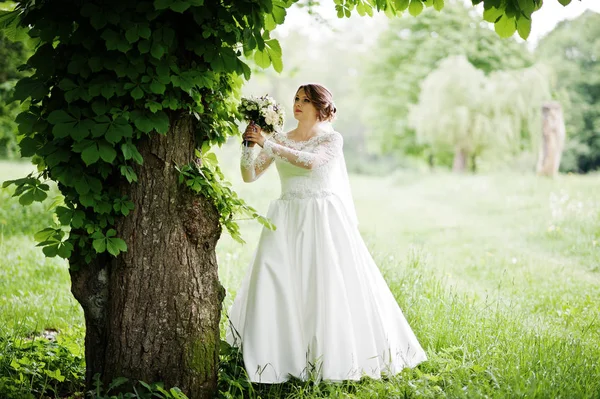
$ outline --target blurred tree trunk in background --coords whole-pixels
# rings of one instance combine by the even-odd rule
[[[467,152],[462,148],[457,148],[455,152],[453,164],[453,172],[461,173],[465,171],[466,170],[467,162]]]
[[[559,167],[565,140],[565,125],[562,108],[560,104],[556,102],[545,103],[542,109],[543,118],[542,125],[542,146],[541,144],[537,168],[538,175],[555,176],[558,172]]]

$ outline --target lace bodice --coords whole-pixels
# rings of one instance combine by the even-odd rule
[[[306,141],[295,141],[288,138],[285,134],[276,133],[264,143],[264,146],[256,156],[254,147],[244,147],[241,160],[241,170],[244,181],[249,182],[253,181],[260,177],[274,161],[278,170],[281,183],[281,199],[312,198],[324,197],[332,194],[335,189],[335,181],[330,169],[334,164],[335,159],[342,156],[343,138],[339,133],[332,130],[328,130],[319,133]]]

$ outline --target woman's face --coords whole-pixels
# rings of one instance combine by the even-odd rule
[[[294,101],[293,110],[295,119],[299,121],[313,122],[318,119],[318,112],[314,105],[308,98],[305,93],[304,89],[301,88],[296,94]]]

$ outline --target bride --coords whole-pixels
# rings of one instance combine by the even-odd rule
[[[400,372],[405,367],[414,367],[427,358],[367,249],[359,232],[342,149],[343,138],[330,124],[336,113],[331,93],[321,85],[309,84],[299,87],[294,99],[294,116],[298,121],[297,128],[285,134],[276,133],[268,139],[264,139],[260,128],[252,124],[245,130],[244,139],[252,143],[244,148],[241,160],[241,171],[244,182],[252,182],[262,175],[271,164],[275,162],[281,181],[281,196],[271,203],[267,215],[277,227],[275,231],[263,229],[255,254],[229,313],[228,342],[241,348],[246,370],[251,381],[263,383],[282,383],[292,376],[304,379],[357,380],[364,376],[375,378]],[[262,147],[258,155],[254,155],[254,143]]]

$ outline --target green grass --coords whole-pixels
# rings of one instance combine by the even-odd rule
[[[254,386],[246,389],[246,397],[335,398],[455,397],[600,398],[600,175],[541,178],[527,174],[498,174],[457,176],[446,173],[427,174],[413,172],[384,177],[351,176],[362,234],[406,316],[429,356],[430,360],[413,370],[408,370],[387,380],[339,384],[292,383],[273,386]],[[15,336],[51,328],[81,336],[82,314],[69,293],[68,273],[65,262],[45,259],[28,236],[11,231],[0,239],[0,327],[1,333]],[[261,228],[256,222],[240,221],[247,245],[239,245],[226,235],[221,239],[217,251],[221,279],[228,292],[224,306],[229,308],[256,245]],[[277,174],[271,169],[255,184],[243,184],[237,173],[237,150],[225,148],[218,153],[237,191],[260,211],[265,212],[271,199],[278,195]],[[0,176],[7,178],[17,177],[26,166],[0,163]],[[237,398],[236,387],[230,386],[225,393]],[[10,199],[0,204],[0,210],[13,205]]]

